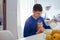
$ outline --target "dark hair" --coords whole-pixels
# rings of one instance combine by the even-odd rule
[[[42,7],[41,4],[36,4],[33,6],[33,10],[36,11],[42,11]]]

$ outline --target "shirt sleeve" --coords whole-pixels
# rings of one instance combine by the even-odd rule
[[[27,37],[33,35],[33,33],[30,33],[31,29],[30,26],[30,22],[26,22],[24,28],[24,37]]]
[[[43,21],[43,25],[45,29],[51,29],[51,27],[46,25],[45,21],[44,23],[44,18]]]

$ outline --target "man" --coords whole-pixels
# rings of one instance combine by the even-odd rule
[[[33,15],[29,17],[26,21],[24,28],[24,37],[33,36],[31,35],[40,34],[35,32],[37,32],[37,24],[40,20],[42,22],[41,26],[42,24],[45,29],[50,29],[50,27],[45,24],[44,20],[41,16],[42,12],[42,6],[39,4],[35,4],[33,7]]]

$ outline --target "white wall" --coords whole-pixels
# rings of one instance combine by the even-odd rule
[[[15,37],[16,39],[17,37],[17,0],[7,0],[7,5],[6,9],[7,9],[6,13],[6,17],[7,19],[6,18],[7,26],[7,30],[11,31]]]
[[[18,38],[21,38],[22,36],[21,24],[20,19],[21,21],[20,16],[20,0],[17,0],[17,21],[18,33]]]
[[[53,19],[54,14],[56,16],[58,14],[60,14],[60,7],[59,3],[60,5],[60,0],[37,0],[37,4],[38,3],[42,4],[44,10],[43,11],[43,16],[45,16],[44,12],[45,13],[46,13],[48,18]],[[45,10],[45,7],[49,5],[50,6],[52,6],[50,10],[48,11]],[[52,14],[52,15],[51,16],[51,14]]]

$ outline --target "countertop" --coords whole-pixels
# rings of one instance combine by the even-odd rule
[[[39,33],[41,34],[34,35],[29,37],[18,39],[19,40],[45,40],[46,33]],[[55,29],[59,29],[60,31],[60,22],[58,22],[56,26],[57,27],[52,28]],[[51,28],[51,30],[52,30],[52,29]]]

